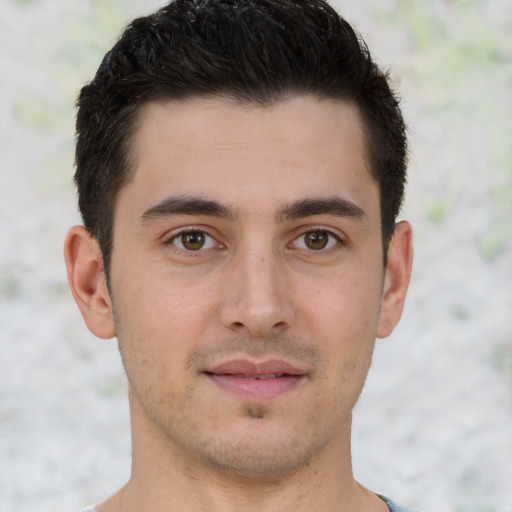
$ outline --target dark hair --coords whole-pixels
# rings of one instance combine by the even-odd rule
[[[78,101],[75,180],[78,190],[79,206],[86,229],[99,241],[107,277],[112,246],[115,200],[120,189],[133,175],[131,144],[140,105],[154,100],[190,98],[196,96],[218,96],[267,105],[297,94],[310,94],[318,97],[351,101],[357,105],[363,117],[368,157],[372,175],[380,187],[381,228],[385,258],[403,198],[407,159],[405,127],[397,99],[389,87],[387,77],[372,60],[366,44],[345,21],[324,0],[176,0],[151,15],[136,19],[129,25],[113,48],[106,55],[93,80],[82,88]]]

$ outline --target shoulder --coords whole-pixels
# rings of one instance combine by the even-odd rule
[[[397,505],[397,504],[390,499],[384,496],[380,495],[378,495],[388,506],[390,512],[419,512],[418,510],[410,507],[402,506]]]

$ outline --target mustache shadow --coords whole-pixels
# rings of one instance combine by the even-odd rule
[[[197,348],[192,353],[187,364],[189,368],[205,367],[215,359],[225,359],[232,356],[240,357],[241,354],[256,358],[268,355],[273,357],[279,356],[287,360],[291,359],[319,369],[325,368],[326,362],[326,356],[319,348],[293,337],[277,334],[261,338],[252,338],[240,335],[212,342]]]

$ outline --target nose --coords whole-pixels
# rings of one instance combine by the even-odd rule
[[[253,250],[237,258],[227,270],[225,294],[220,315],[223,325],[233,331],[255,337],[263,337],[286,330],[294,322],[294,310],[290,299],[283,265],[278,256],[273,255],[270,251],[261,251]]]

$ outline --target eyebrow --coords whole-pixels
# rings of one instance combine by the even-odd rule
[[[294,220],[299,218],[317,215],[331,215],[339,217],[345,217],[354,218],[360,220],[367,220],[367,215],[363,209],[351,201],[338,197],[333,197],[329,198],[316,198],[300,200],[292,203],[284,208],[278,216],[280,220]]]
[[[234,211],[218,202],[198,197],[178,196],[171,196],[145,211],[141,217],[143,224],[159,219],[183,215],[204,215],[234,220],[237,216]],[[363,209],[351,201],[338,197],[329,198],[311,198],[299,200],[284,207],[277,215],[278,221],[293,220],[300,218],[318,215],[331,215],[339,217],[349,217],[366,221],[367,216]]]
[[[145,211],[141,217],[142,223],[147,223],[153,220],[175,216],[184,215],[203,215],[231,219],[235,219],[235,213],[230,209],[215,201],[204,199],[199,197],[171,196]]]

